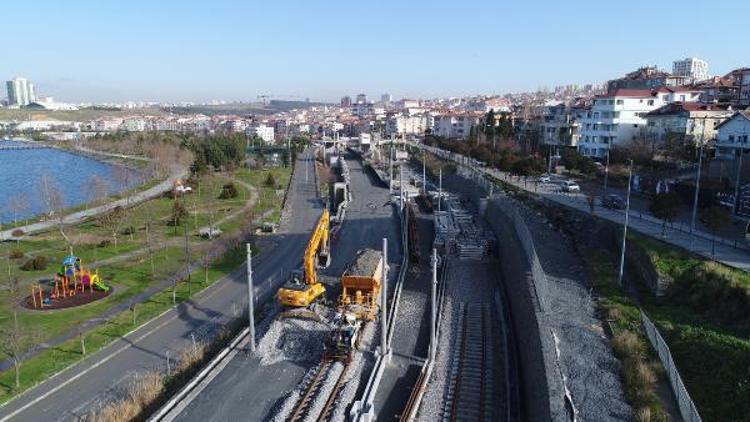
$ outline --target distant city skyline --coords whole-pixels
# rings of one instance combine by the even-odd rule
[[[374,100],[389,92],[393,98],[424,98],[519,92],[570,84],[602,83],[645,65],[654,65],[671,72],[673,61],[695,56],[709,62],[711,74],[720,75],[746,64],[747,56],[736,47],[750,11],[750,2],[730,0],[722,5],[733,12],[722,17],[721,32],[699,22],[703,17],[688,3],[632,1],[625,10],[621,5],[584,0],[573,4],[532,0],[517,4],[471,0],[459,4],[442,1],[401,3],[390,0],[375,3],[332,1],[321,4],[298,1],[278,3],[217,0],[210,3],[195,1],[165,1],[156,3],[139,0],[124,3],[75,0],[63,3],[42,0],[33,2],[12,2],[4,6],[4,15],[32,18],[4,20],[4,58],[0,63],[0,81],[20,76],[35,82],[37,94],[69,102],[109,102],[146,101],[165,102],[256,101],[260,95],[289,99],[338,102],[342,96],[364,93]]]

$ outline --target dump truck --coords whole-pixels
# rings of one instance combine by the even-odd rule
[[[377,314],[378,308],[378,298],[381,288],[383,264],[381,252],[373,249],[360,250],[341,278],[342,291],[339,301],[339,312],[354,314],[360,320],[373,320]]]

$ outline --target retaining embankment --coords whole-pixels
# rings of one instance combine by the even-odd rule
[[[488,202],[486,218],[498,240],[497,256],[500,260],[503,280],[502,286],[510,308],[510,323],[515,334],[515,339],[518,355],[519,372],[524,411],[527,420],[566,420],[566,413],[564,405],[564,387],[555,364],[555,346],[552,338],[543,321],[544,317],[540,296],[536,290],[535,277],[543,277],[534,267],[533,262],[526,254],[513,218],[496,198]]]

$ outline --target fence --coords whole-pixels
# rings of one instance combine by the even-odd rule
[[[685,387],[667,344],[653,323],[643,311],[641,311],[644,327],[650,342],[657,352],[662,363],[666,371],[673,392],[677,401],[680,413],[684,421],[689,422],[701,422],[702,420],[695,405],[689,395]]]

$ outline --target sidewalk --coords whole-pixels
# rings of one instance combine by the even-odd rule
[[[631,210],[629,217],[628,228],[649,236],[735,268],[750,272],[750,248],[737,241],[730,241],[717,237],[715,241],[715,254],[712,254],[712,245],[714,238],[711,234],[696,230],[691,237],[688,227],[680,225],[668,225],[664,237],[662,237],[662,221],[644,213]],[[541,197],[586,213],[590,213],[590,207],[584,195],[580,193],[572,194],[563,193],[559,190],[559,186],[552,184],[545,184],[527,183],[521,178],[514,178],[507,173],[494,169],[478,167],[476,160],[455,153],[424,145],[415,145],[445,159],[450,160],[470,170],[479,175],[489,176],[529,192],[535,193]],[[604,208],[599,204],[595,204],[594,215],[624,225],[625,214],[624,210],[616,210]]]

